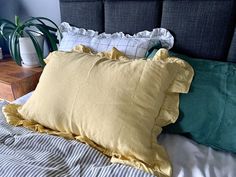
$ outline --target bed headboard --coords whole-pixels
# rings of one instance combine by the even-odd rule
[[[156,27],[163,27],[169,30],[174,35],[175,39],[174,51],[194,57],[197,57],[209,59],[236,62],[236,0],[142,0],[60,0],[62,21],[66,21],[73,25],[102,32],[112,33],[121,31],[132,34],[144,30],[151,30]]]

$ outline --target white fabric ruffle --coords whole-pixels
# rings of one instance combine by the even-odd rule
[[[90,37],[95,37],[100,39],[103,38],[149,38],[158,39],[163,47],[169,49],[170,49],[173,47],[174,43],[174,38],[173,36],[167,29],[163,28],[156,28],[151,31],[145,30],[137,33],[133,35],[125,34],[122,32],[118,32],[111,34],[103,33],[99,34],[98,31],[91,30],[87,30],[83,28],[79,28],[71,26],[70,24],[66,22],[62,22],[59,28],[61,33],[66,33],[72,35],[82,35]]]

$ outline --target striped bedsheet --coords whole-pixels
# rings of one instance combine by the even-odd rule
[[[21,127],[13,127],[7,124],[1,111],[0,112],[0,177],[26,177],[24,176],[52,177],[94,177],[153,177],[153,175],[126,165],[110,163],[109,158],[89,146],[74,140],[66,140],[60,137],[36,133]],[[0,102],[0,111],[6,102]]]

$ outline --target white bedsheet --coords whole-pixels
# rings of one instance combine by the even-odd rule
[[[173,177],[236,177],[236,154],[213,150],[212,148],[202,145],[198,144],[191,140],[182,136],[166,134],[162,134],[159,139],[160,143],[165,146],[167,150],[171,160],[173,167]],[[30,93],[14,101],[14,103],[21,104],[25,102],[31,95],[33,93]]]
[[[173,176],[178,177],[236,177],[236,154],[228,153],[220,151],[217,151],[209,147],[202,145],[198,144],[191,140],[182,136],[176,135],[164,134],[166,135],[161,135],[160,140],[161,144],[165,146],[169,154],[171,161],[173,165]]]

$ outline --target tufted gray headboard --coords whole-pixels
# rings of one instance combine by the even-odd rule
[[[151,30],[156,27],[163,27],[169,30],[174,35],[175,39],[174,51],[194,57],[226,61],[231,61],[236,62],[236,0],[60,0],[62,21],[66,21],[73,25],[102,32],[112,33],[121,31],[132,34],[144,30]]]

